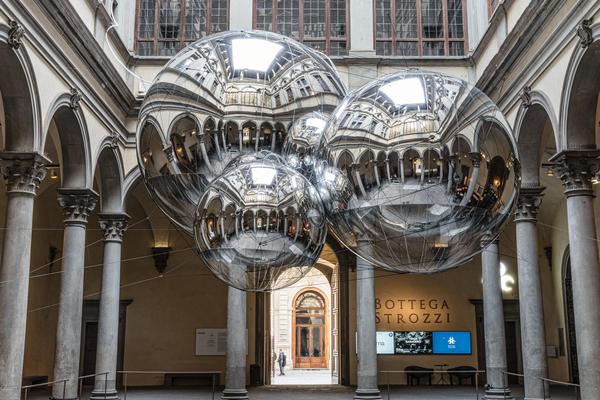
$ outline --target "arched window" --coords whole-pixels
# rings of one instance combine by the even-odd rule
[[[136,49],[138,55],[145,56],[172,56],[189,43],[212,33],[228,30],[228,18],[229,0],[137,0]]]
[[[376,51],[377,55],[410,57],[419,56],[465,56],[467,49],[465,17],[465,0],[375,0],[375,13]]]
[[[293,38],[330,55],[337,56],[346,55],[348,50],[347,19],[347,0],[254,0],[254,28],[278,33]]]

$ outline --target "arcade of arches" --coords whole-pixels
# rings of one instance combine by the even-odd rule
[[[0,189],[0,400],[19,400],[24,385],[59,380],[43,394],[54,399],[79,399],[81,376],[98,374],[82,381],[83,397],[117,399],[123,391],[123,371],[165,371],[127,375],[128,385],[153,389],[168,384],[205,384],[211,379],[191,371],[220,371],[217,383],[228,388],[223,398],[247,398],[246,386],[275,384],[273,354],[283,348],[292,370],[323,369],[335,384],[351,387],[356,399],[379,399],[378,383],[406,384],[404,373],[387,374],[411,366],[434,368],[470,367],[487,372],[479,377],[488,384],[485,396],[490,399],[522,395],[533,400],[561,389],[545,379],[579,385],[582,400],[600,399],[600,313],[600,267],[597,234],[600,212],[597,197],[600,179],[600,5],[595,1],[517,0],[500,2],[440,1],[440,23],[418,21],[418,30],[442,29],[438,41],[449,53],[455,40],[461,50],[454,55],[423,56],[423,48],[410,57],[401,57],[381,43],[426,45],[437,40],[396,27],[381,37],[385,17],[375,14],[381,3],[355,0],[322,2],[329,13],[322,24],[338,24],[321,41],[303,13],[304,40],[329,52],[345,84],[352,90],[374,78],[409,66],[448,73],[475,84],[500,106],[512,127],[521,157],[521,194],[514,218],[498,240],[462,267],[434,275],[396,275],[374,269],[346,250],[331,236],[313,272],[293,287],[270,294],[247,293],[238,307],[247,335],[247,363],[236,367],[243,380],[234,384],[223,347],[206,348],[200,336],[213,332],[221,338],[236,307],[228,307],[228,288],[197,259],[192,241],[173,226],[151,200],[138,172],[135,145],[138,111],[147,86],[167,59],[159,54],[171,41],[142,33],[134,20],[144,5],[170,3],[166,1],[1,0],[0,15],[0,166],[6,183]],[[168,121],[152,121],[143,128],[170,139],[175,161],[163,160],[165,168],[194,162],[193,153],[216,143],[276,150],[282,145],[291,117],[220,120],[183,111]],[[341,155],[337,165],[355,172],[356,185],[373,185],[378,178],[441,181],[447,172],[445,161],[471,146],[466,140],[456,140],[453,149],[411,149],[401,154]],[[378,332],[471,332],[471,351],[460,355],[375,355],[376,349],[364,346]],[[257,23],[256,2],[263,8],[274,2],[238,0],[211,2],[212,29],[251,29]],[[158,11],[154,33],[174,36]],[[231,93],[228,104],[242,106],[251,100],[245,93]],[[465,176],[474,162],[467,158],[459,164]],[[144,39],[154,47],[140,55],[139,48]],[[448,7],[455,2],[453,21],[448,22]],[[307,84],[329,85],[326,76]],[[283,32],[286,24],[269,14]],[[461,37],[451,37],[459,24]]]

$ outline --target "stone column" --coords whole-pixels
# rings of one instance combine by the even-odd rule
[[[115,214],[99,214],[99,223],[104,235],[104,253],[102,275],[102,286],[100,299],[96,362],[95,373],[101,373],[108,372],[108,375],[99,375],[95,377],[95,385],[90,399],[114,400],[119,398],[116,388],[116,377],[118,345],[120,294],[121,249],[123,234],[127,226],[129,215],[122,213]]]
[[[248,399],[248,393],[246,389],[246,355],[247,351],[246,330],[246,292],[230,286],[228,287],[227,322],[227,343],[226,366],[226,375],[225,388],[222,394],[222,399]]]
[[[542,399],[549,396],[549,386],[539,378],[547,378],[546,344],[542,294],[538,257],[537,212],[541,201],[544,188],[540,187],[525,187],[521,189],[515,218],[517,245],[517,257],[518,267],[521,336],[523,355],[525,400]]]
[[[591,180],[600,167],[600,150],[583,150],[579,151],[562,151],[549,160],[558,164],[555,169],[565,188],[571,263],[571,269],[573,288],[574,316],[576,333],[577,351],[582,400],[596,400],[600,398],[600,312],[600,266],[598,256],[598,248],[593,201],[594,197]]]
[[[50,161],[38,153],[1,152],[0,157],[0,167],[6,182],[6,226],[0,266],[0,399],[20,399],[26,327],[31,248],[34,199],[36,191],[46,174],[46,166]]]
[[[503,301],[500,282],[500,263],[498,245],[498,240],[494,240],[483,250],[482,257],[483,286],[484,324],[485,335],[486,367],[487,387],[484,399],[513,399],[509,389],[507,376],[503,373],[507,371],[504,315],[503,306]]]
[[[93,190],[82,188],[84,189],[58,189],[58,201],[63,210],[65,218],[65,226],[63,238],[63,255],[61,281],[61,288],[59,300],[58,317],[54,370],[54,380],[69,379],[63,396],[63,385],[54,386],[51,399],[78,399],[78,384],[81,338],[84,275],[85,242],[87,219],[97,202],[98,196]]]
[[[382,399],[378,387],[378,378],[376,344],[375,296],[374,266],[357,256],[356,280],[357,282],[356,290],[357,324],[357,388],[354,397],[355,400],[364,399]],[[371,244],[365,241],[361,241],[358,246],[371,246]]]
[[[472,161],[473,168],[472,169],[467,191],[464,197],[461,202],[461,206],[466,206],[469,202],[474,192],[477,183],[479,172],[481,160],[481,153],[470,153],[469,155]]]

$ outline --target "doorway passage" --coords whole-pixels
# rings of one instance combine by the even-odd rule
[[[271,346],[273,353],[273,369],[271,379],[271,385],[329,385],[339,383],[335,368],[337,355],[335,343],[338,339],[332,326],[337,318],[337,309],[334,308],[336,292],[330,276],[326,276],[319,268],[313,268],[307,275],[290,287],[276,291],[271,294]],[[286,365],[282,375],[277,361],[281,352],[285,353]]]

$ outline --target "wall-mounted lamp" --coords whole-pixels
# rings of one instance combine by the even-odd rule
[[[53,180],[57,180],[59,177],[58,173],[57,171],[60,166],[59,164],[48,164],[47,167],[49,170],[49,178]]]
[[[154,259],[155,267],[159,273],[159,274],[163,274],[167,267],[167,263],[170,253],[172,249],[169,247],[162,246],[160,247],[152,247],[152,254]]]

